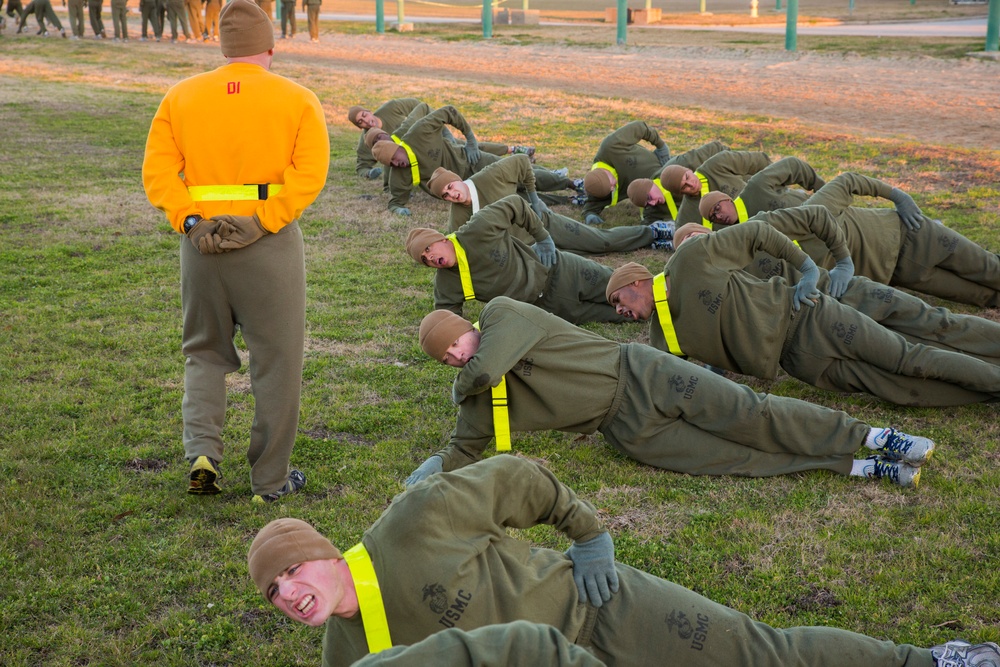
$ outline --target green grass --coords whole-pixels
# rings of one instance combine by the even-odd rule
[[[821,133],[778,119],[656,107],[629,98],[602,99],[557,92],[521,97],[506,87],[377,76],[279,55],[275,69],[315,89],[329,111],[332,156],[329,184],[301,220],[307,247],[308,322],[300,431],[292,461],[310,477],[304,492],[264,508],[251,507],[246,449],[253,404],[246,367],[232,375],[222,496],[188,497],[180,437],[183,360],[180,353],[179,238],[145,199],[139,178],[147,126],[167,84],[220,63],[216,52],[170,49],[114,50],[50,40],[17,40],[5,49],[5,63],[24,63],[24,68],[0,71],[0,122],[5,130],[0,162],[0,467],[0,665],[317,665],[321,632],[297,626],[265,607],[246,574],[245,553],[254,533],[273,517],[294,516],[310,520],[342,547],[352,545],[402,488],[401,479],[446,440],[455,416],[448,394],[453,371],[424,357],[415,340],[419,320],[431,307],[430,274],[404,255],[401,242],[410,227],[444,225],[444,204],[417,195],[410,220],[388,215],[378,184],[356,179],[352,168],[356,131],[344,122],[343,110],[358,99],[375,101],[410,94],[465,109],[481,138],[533,142],[547,163],[581,173],[606,132],[638,116],[663,129],[675,151],[715,138],[778,155],[801,155],[827,177],[847,168],[881,176],[911,191],[927,211],[991,248],[999,249],[997,153]],[[600,509],[617,539],[619,560],[647,569],[770,623],[833,625],[897,641],[928,645],[955,637],[1000,641],[1000,472],[996,407],[900,409],[866,397],[833,395],[784,378],[773,383],[750,381],[756,388],[819,402],[879,425],[889,423],[937,438],[940,448],[916,492],[817,472],[769,479],[699,478],[648,469],[612,451],[600,437],[541,433],[516,435],[517,452],[542,461]],[[643,325],[589,327],[616,340],[644,340]],[[543,526],[522,533],[537,543],[565,549],[566,540]],[[605,261],[659,261],[643,251]],[[631,218],[624,204],[614,219]]]

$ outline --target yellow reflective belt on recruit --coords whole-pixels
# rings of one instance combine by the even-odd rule
[[[236,201],[265,200],[274,195],[278,194],[282,188],[282,184],[248,184],[244,185],[213,185],[189,186],[188,191],[192,201]]]
[[[671,192],[667,190],[662,186],[660,178],[653,179],[653,181],[656,186],[657,186],[663,195],[666,203],[670,211],[672,219],[676,220],[677,216],[677,206]]]
[[[612,201],[610,206],[615,206],[618,202],[619,191],[618,182],[618,178],[616,170],[609,164],[602,162],[595,162],[590,169],[606,169],[613,175],[615,182],[612,192]]]
[[[503,376],[499,384],[493,388],[491,393],[493,410],[493,415],[496,446],[497,451],[509,451],[511,447],[508,404],[505,375]],[[480,330],[478,321],[472,324],[475,330]]]
[[[355,587],[369,651],[375,653],[391,648],[392,644],[380,588],[369,554],[363,544],[359,543],[344,553],[344,558],[348,565]]]
[[[412,179],[412,185],[415,186],[419,185],[420,181],[419,167],[417,159],[411,148],[404,142],[395,135],[390,135],[393,142],[402,147],[405,151],[408,157],[410,163]]]
[[[707,176],[697,171],[693,172],[698,178],[701,183],[701,197],[706,196],[710,190]],[[714,229],[713,224],[708,219],[704,218],[702,220],[703,226],[707,227],[710,229]]]
[[[464,297],[466,301],[475,299],[475,294],[473,288],[470,269],[466,254],[464,249],[458,241],[455,233],[447,235],[447,239],[451,240],[455,249],[456,255]]]
[[[739,196],[733,200],[733,202],[737,212],[738,218],[738,223],[742,223],[747,221],[749,217],[747,211],[745,204]]]
[[[685,356],[680,347],[677,336],[670,313],[666,290],[665,279],[665,275],[661,273],[653,277],[653,290],[654,300],[659,323],[663,332],[669,352],[678,356]]]

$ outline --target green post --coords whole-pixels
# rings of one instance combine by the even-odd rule
[[[776,11],[780,11],[782,9],[781,0],[776,0]]]
[[[396,0],[397,4],[397,20],[400,27],[405,22],[404,13],[404,0]]]
[[[385,34],[384,11],[384,0],[376,0],[376,30],[377,34]]]
[[[785,50],[793,52],[797,50],[797,26],[798,0],[788,0],[787,6],[786,21]]]
[[[990,52],[997,52],[1000,48],[1000,0],[990,0],[985,51]]]
[[[855,0],[849,0],[849,13],[853,13],[855,6]]]
[[[626,43],[627,19],[627,4],[626,0],[617,0],[617,44],[622,45]]]
[[[492,38],[493,30],[493,13],[492,8],[493,4],[493,0],[483,0],[482,11],[483,36],[486,40]]]

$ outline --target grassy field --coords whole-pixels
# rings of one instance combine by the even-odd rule
[[[275,70],[315,89],[328,113],[332,152],[328,186],[303,217],[308,273],[307,339],[300,430],[292,460],[310,479],[305,491],[266,508],[252,506],[245,454],[253,404],[246,367],[232,376],[222,496],[188,497],[180,437],[183,358],[180,354],[179,238],[145,199],[139,177],[148,124],[168,84],[221,62],[202,48],[119,50],[49,39],[5,43],[0,89],[0,416],[0,665],[313,665],[319,662],[320,631],[295,626],[265,605],[246,576],[245,553],[254,533],[271,519],[290,515],[311,521],[340,546],[350,547],[402,488],[401,479],[445,441],[455,418],[448,391],[454,371],[428,359],[416,345],[417,322],[432,306],[429,271],[411,263],[401,245],[409,227],[445,225],[445,205],[417,195],[409,220],[390,215],[377,185],[353,176],[355,131],[343,117],[349,103],[411,94],[464,109],[482,139],[536,143],[545,164],[583,174],[602,135],[636,117],[660,126],[675,152],[717,137],[738,148],[765,148],[773,156],[800,155],[828,177],[847,169],[879,176],[910,191],[927,212],[991,249],[1000,249],[997,152],[954,149],[893,140],[870,141],[812,131],[792,122],[558,93],[525,97],[514,88],[377,76],[276,60]],[[644,467],[616,453],[599,438],[542,433],[516,435],[515,450],[548,466],[603,512],[616,540],[619,560],[665,577],[777,626],[821,623],[923,647],[959,636],[975,641],[1000,641],[1000,429],[995,405],[932,410],[898,408],[867,397],[835,395],[783,378],[753,387],[824,404],[875,424],[890,424],[937,439],[939,450],[915,492],[818,472],[766,479],[690,477]],[[646,340],[644,325],[589,326],[615,340]],[[633,259],[656,269],[665,256],[642,251],[601,259],[614,266]],[[522,533],[537,544],[563,549],[569,543],[548,528]],[[634,216],[625,204],[612,217],[620,223]]]

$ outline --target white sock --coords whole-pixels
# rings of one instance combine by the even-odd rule
[[[892,429],[886,428],[871,427],[864,444],[868,449],[877,450],[884,446],[886,438],[885,435]]]

